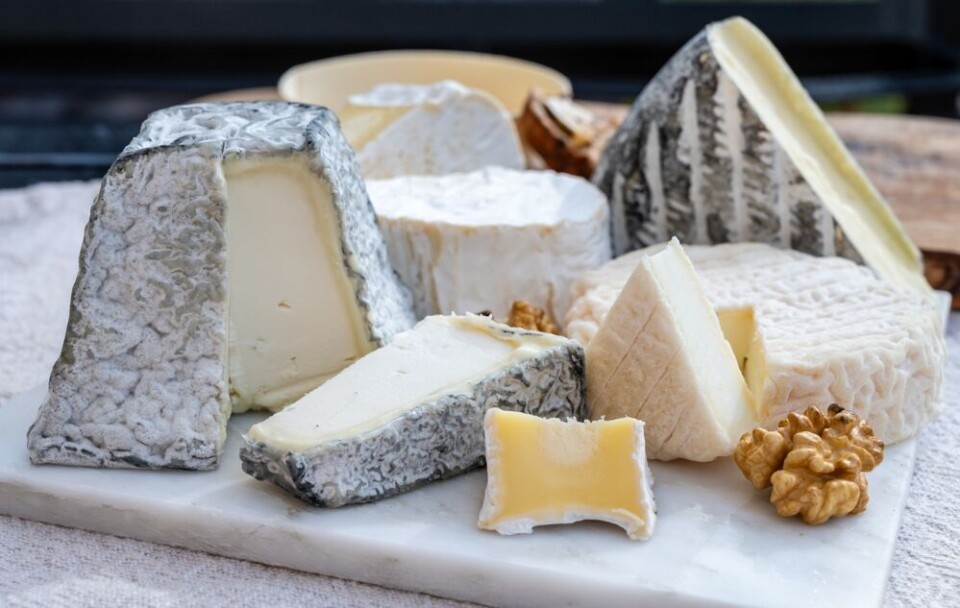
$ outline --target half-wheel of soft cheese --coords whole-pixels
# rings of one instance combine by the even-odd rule
[[[636,416],[646,422],[648,456],[655,459],[711,460],[731,453],[740,435],[754,426],[774,427],[780,418],[816,403],[841,403],[871,424],[878,438],[889,444],[911,437],[942,409],[944,346],[939,316],[933,304],[919,293],[877,278],[870,270],[842,258],[820,258],[758,244],[679,247],[676,243],[627,254],[582,277],[575,285],[564,331],[587,346],[588,403],[592,417]]]

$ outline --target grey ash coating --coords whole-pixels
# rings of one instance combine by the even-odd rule
[[[610,198],[614,255],[666,241],[676,235],[684,243],[699,244],[751,241],[796,249],[816,256],[837,255],[861,262],[861,258],[824,205],[750,105],[723,71],[712,50],[709,35],[711,24],[687,43],[660,71],[639,96],[605,151],[592,180]]]
[[[282,102],[245,102],[221,104],[198,104],[175,107],[151,115],[105,176],[85,233],[62,352],[50,375],[48,397],[27,435],[31,462],[95,467],[213,469],[218,463],[230,410],[227,364],[228,335],[225,216],[229,211],[221,165],[224,159],[303,156],[318,176],[329,184],[341,226],[343,258],[355,287],[357,301],[368,322],[370,340],[379,346],[414,323],[409,295],[393,271],[353,153],[340,132],[337,118],[326,108]]]
[[[579,343],[571,341],[488,376],[473,386],[469,394],[451,394],[418,406],[381,427],[351,438],[328,442],[306,452],[281,451],[245,436],[241,454],[243,470],[257,479],[272,482],[304,501],[320,507],[335,507],[378,500],[408,491],[431,481],[448,478],[484,464],[483,416],[492,407],[524,412],[544,417],[564,418],[585,416],[584,352]]]

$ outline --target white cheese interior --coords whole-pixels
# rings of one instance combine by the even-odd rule
[[[691,285],[700,285],[692,265],[677,242],[673,241],[662,251],[650,257],[650,270],[657,282],[662,296],[671,310],[691,365],[696,374],[707,403],[711,406],[717,422],[732,438],[736,438],[752,426],[753,411],[745,394],[744,378],[741,374],[733,348],[721,331],[716,313],[701,289],[691,289]],[[728,325],[733,334],[749,331],[728,319]],[[739,334],[734,337],[739,344],[745,342]],[[737,325],[735,332],[732,325]]]
[[[505,327],[479,316],[433,316],[427,318],[410,331],[397,335],[391,343],[370,353],[294,404],[251,428],[249,436],[276,449],[295,451],[307,450],[327,441],[350,437],[379,427],[422,403],[431,401],[444,394],[466,393],[477,381],[507,366],[536,355],[544,350],[563,343],[564,338],[544,334],[524,335],[504,331]]]
[[[709,33],[711,46],[719,62],[809,184],[839,223],[866,263],[886,279],[906,285],[926,294],[932,293],[923,276],[920,254],[890,209],[845,147],[774,46],[753,24],[743,18],[734,18],[713,26]]]
[[[226,160],[223,167],[228,192],[227,235],[229,302],[229,384],[235,413],[254,408],[277,409],[297,399],[373,348],[366,334],[344,264],[330,188],[308,168],[303,160],[293,158],[268,160]]]
[[[525,161],[519,138],[511,116],[495,98],[483,91],[468,88],[454,81],[443,81],[428,85],[402,84],[381,84],[365,93],[351,96],[346,106],[338,113],[345,136],[354,148],[364,177],[381,179],[404,175],[438,175],[475,170],[488,166],[501,166],[519,169],[524,167]]]

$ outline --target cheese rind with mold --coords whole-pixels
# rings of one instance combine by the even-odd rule
[[[494,406],[544,417],[582,417],[585,413],[582,347],[576,342],[560,336],[510,328],[482,316],[430,316],[383,348],[368,354],[296,403],[249,429],[241,453],[243,470],[257,479],[271,481],[306,502],[327,508],[372,501],[407,491],[430,481],[449,477],[479,466],[483,461],[483,416],[487,409]]]
[[[881,440],[892,444],[911,437],[943,409],[945,349],[939,312],[929,300],[911,290],[877,278],[870,270],[842,258],[816,258],[796,251],[782,250],[756,243],[685,247],[709,301],[717,312],[723,330],[737,357],[756,404],[759,424],[771,429],[787,413],[836,402],[867,420]],[[619,257],[576,280],[571,295],[572,304],[565,319],[565,333],[588,347],[641,258],[662,248],[662,244]]]
[[[741,435],[755,426],[754,404],[732,348],[726,340],[717,316],[706,297],[690,262],[675,238],[662,250],[652,255],[643,255],[588,346],[586,354],[589,416],[593,419],[632,417],[645,421],[647,457],[659,460],[684,459],[704,462],[732,454]]]
[[[534,526],[571,523],[587,520],[603,521],[622,527],[631,539],[646,540],[653,534],[656,521],[655,504],[652,490],[653,478],[646,461],[643,422],[631,418],[603,421],[585,421],[546,419],[495,408],[487,411],[484,421],[487,473],[487,484],[477,526],[504,534],[531,533]]]
[[[466,87],[456,81],[441,81],[430,85],[402,84],[380,84],[366,93],[351,96],[345,108],[339,114],[345,135],[355,149],[364,176],[369,179],[382,179],[405,175],[439,175],[477,170],[487,166],[499,166],[521,170],[525,165],[523,151],[512,118],[496,98],[483,91]]]
[[[922,272],[921,257],[894,214],[839,139],[770,41],[754,26],[740,17],[709,25],[678,52],[642,92],[605,152],[593,180],[611,198],[615,256],[676,237],[685,243],[761,242],[820,256],[839,256],[866,263],[883,277],[933,298]]]
[[[280,102],[181,105],[154,113],[105,176],[87,227],[63,350],[50,376],[48,397],[29,432],[28,443],[32,462],[104,467],[209,469],[217,467],[231,408],[277,407],[301,395],[351,360],[383,344],[414,323],[409,294],[394,275],[354,158],[331,113],[324,108]]]
[[[547,311],[553,319],[561,319],[568,306],[567,295],[574,278],[610,260],[608,209],[605,197],[588,180],[550,171],[519,171],[493,167],[469,173],[430,177],[407,177],[367,181],[370,194],[395,267],[414,294],[415,307],[419,315],[492,311],[496,318],[506,319],[513,301],[524,300]]]

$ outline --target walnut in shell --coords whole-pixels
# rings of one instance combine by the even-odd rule
[[[859,513],[865,510],[868,500],[866,474],[882,462],[884,444],[874,436],[871,427],[852,412],[832,403],[826,414],[815,407],[810,407],[802,414],[792,413],[780,422],[774,432],[759,428],[742,436],[733,457],[744,476],[759,490],[772,486],[771,501],[781,516],[800,515],[806,524],[820,524],[832,517]]]
[[[559,328],[544,310],[534,306],[525,300],[517,300],[512,303],[511,309],[506,324],[514,327],[538,331],[555,334],[561,334]]]

